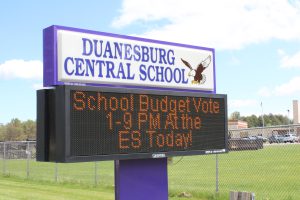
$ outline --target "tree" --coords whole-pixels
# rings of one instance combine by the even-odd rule
[[[36,122],[32,120],[28,120],[22,123],[23,125],[23,132],[26,137],[26,139],[36,139]]]
[[[5,139],[5,130],[6,132],[5,128],[7,128],[3,125],[0,125],[0,141],[4,141]]]
[[[16,118],[15,118],[11,120],[11,122],[6,125],[6,129],[5,138],[6,141],[20,140],[24,140],[25,138],[23,132],[22,124],[20,120]]]
[[[292,123],[286,116],[280,115],[275,115],[271,114],[271,113],[267,115],[263,115],[263,119],[262,116],[257,117],[256,115],[246,116],[239,116],[240,113],[236,111],[231,114],[229,119],[237,119],[248,122],[247,123],[249,128],[254,127],[262,127],[263,125],[266,126],[285,125]]]
[[[231,114],[229,119],[232,120],[240,120],[241,116],[240,117],[240,112],[236,111]]]
[[[17,141],[29,139],[36,139],[36,122],[32,120],[28,120],[23,122],[16,118],[14,118],[8,123],[4,125],[0,125],[0,141]]]
[[[259,121],[256,115],[250,115],[252,116],[242,117],[241,116],[241,120],[246,121],[248,123],[248,127],[257,127],[259,125]]]

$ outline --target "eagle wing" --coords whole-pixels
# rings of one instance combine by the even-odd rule
[[[199,64],[197,68],[197,72],[198,70],[198,68],[201,72],[202,73],[208,66],[209,68],[209,66],[211,62],[211,57],[210,54],[207,58],[200,63]]]
[[[181,60],[190,70],[194,70],[193,69],[190,64],[190,63],[186,61],[181,58]]]

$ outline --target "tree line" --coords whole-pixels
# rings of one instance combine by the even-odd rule
[[[22,121],[16,118],[14,118],[8,123],[4,125],[0,125],[0,141],[18,141],[31,140],[35,140],[36,138],[36,122],[32,120]]]
[[[292,121],[286,116],[285,116],[278,114],[271,114],[271,113],[267,115],[265,114],[262,116],[250,115],[252,116],[241,116],[239,112],[237,111],[230,114],[229,120],[238,120],[245,121],[248,123],[248,127],[250,128],[253,127],[257,127],[283,125],[287,125],[292,123]]]

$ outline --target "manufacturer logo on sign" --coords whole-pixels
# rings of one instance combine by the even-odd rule
[[[160,153],[156,154],[152,154],[152,158],[164,158],[167,156],[163,153]]]

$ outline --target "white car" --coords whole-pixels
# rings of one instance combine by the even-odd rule
[[[297,142],[299,141],[299,137],[298,137],[294,134],[285,134],[283,138],[283,142],[285,143],[290,142],[292,143]]]

